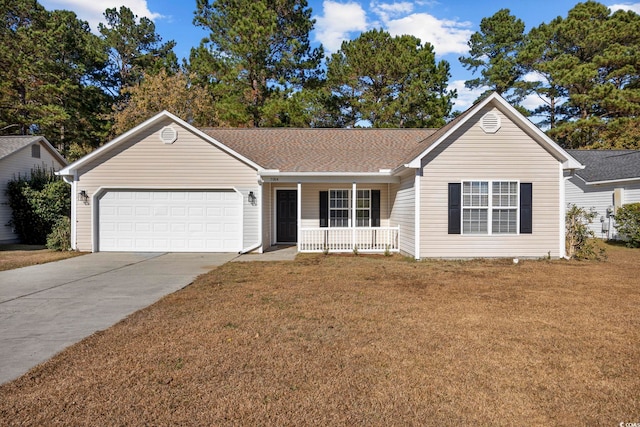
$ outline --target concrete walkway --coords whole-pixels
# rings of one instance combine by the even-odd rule
[[[130,314],[155,302],[164,296],[188,285],[199,275],[236,258],[238,254],[192,253],[122,253],[100,252],[41,265],[0,272],[0,384],[17,378],[38,364],[47,360],[62,350],[99,330],[103,330],[123,319]]]
[[[243,254],[238,257],[233,259],[232,262],[241,262],[264,261],[290,261],[294,260],[297,254],[297,246],[293,245],[277,245],[269,248],[262,253],[251,253]]]

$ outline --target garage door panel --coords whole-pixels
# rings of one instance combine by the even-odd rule
[[[109,191],[99,201],[99,221],[98,246],[100,251],[152,251],[197,252],[201,251],[218,252],[237,251],[241,249],[242,221],[241,197],[238,193],[230,191]]]

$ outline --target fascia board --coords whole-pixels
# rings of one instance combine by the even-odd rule
[[[623,184],[636,182],[640,182],[640,177],[629,178],[619,179],[610,180],[596,181],[587,181],[577,175],[575,175],[588,185],[598,185],[619,184]]]
[[[388,183],[394,183],[399,182],[399,177],[391,175],[391,172],[297,172],[282,172],[274,170],[263,170],[258,172],[265,182],[349,182]]]

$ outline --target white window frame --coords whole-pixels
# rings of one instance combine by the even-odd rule
[[[344,188],[332,188],[328,190],[328,228],[349,228],[354,226],[358,228],[371,228],[372,219],[371,210],[371,198],[372,190],[368,188],[360,188],[356,189],[356,197],[358,196],[357,192],[363,191],[368,193],[368,208],[361,208],[356,205],[356,219],[352,218],[353,214],[352,203],[352,190]],[[348,207],[342,207],[340,208],[332,207],[332,193],[337,191],[347,191],[347,201]],[[344,210],[348,210],[347,222],[348,226],[340,226],[332,225],[332,219],[331,211],[342,211]],[[358,211],[368,211],[368,225],[364,226],[358,226],[357,221]],[[342,197],[340,200],[344,200]],[[333,200],[338,200],[337,198]]]
[[[520,181],[513,179],[471,179],[461,181],[461,210],[460,214],[461,234],[472,236],[484,236],[488,235],[511,236],[520,234],[520,217],[519,213],[520,207]],[[465,232],[464,212],[474,209],[486,211],[487,220],[486,227],[486,233],[482,232]],[[494,203],[494,186],[501,183],[514,183],[516,188],[516,197],[515,206],[501,206]],[[505,210],[514,211],[516,219],[515,228],[515,232],[494,232],[493,225],[494,214],[500,210]],[[475,183],[487,183],[487,205],[481,205],[465,204],[465,195],[470,196],[481,195],[483,194],[465,193],[465,182],[472,185]],[[509,192],[505,194],[503,193],[495,194],[497,196],[512,196],[513,194]]]
[[[328,204],[328,228],[347,228],[351,227],[351,191],[348,189],[341,189],[338,188],[334,189],[329,189]],[[347,211],[347,226],[341,225],[333,225],[333,221],[337,219],[332,217],[332,211],[344,211]],[[346,192],[347,197],[346,208],[344,205],[341,207],[332,207],[332,200],[340,200],[345,201],[344,197],[336,198],[338,197],[332,197],[334,192]]]
[[[371,189],[356,189],[356,218],[354,223],[356,227],[361,228],[370,228],[372,220],[371,209]],[[367,225],[358,225],[358,221],[360,218],[358,215],[359,212],[367,212],[367,218],[366,216]],[[362,207],[358,206],[359,199],[360,200],[368,201],[368,207]],[[366,192],[367,196],[362,198],[358,197],[360,192]]]

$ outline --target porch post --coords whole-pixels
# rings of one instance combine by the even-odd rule
[[[355,180],[352,184],[352,213],[351,217],[352,219],[351,223],[352,231],[352,248],[355,247],[356,243],[356,217],[357,195],[357,186]]]
[[[300,252],[301,246],[301,240],[302,236],[301,231],[301,205],[302,207],[301,198],[301,182],[298,182],[297,185],[297,217],[296,221],[297,231],[296,245],[299,253]]]

